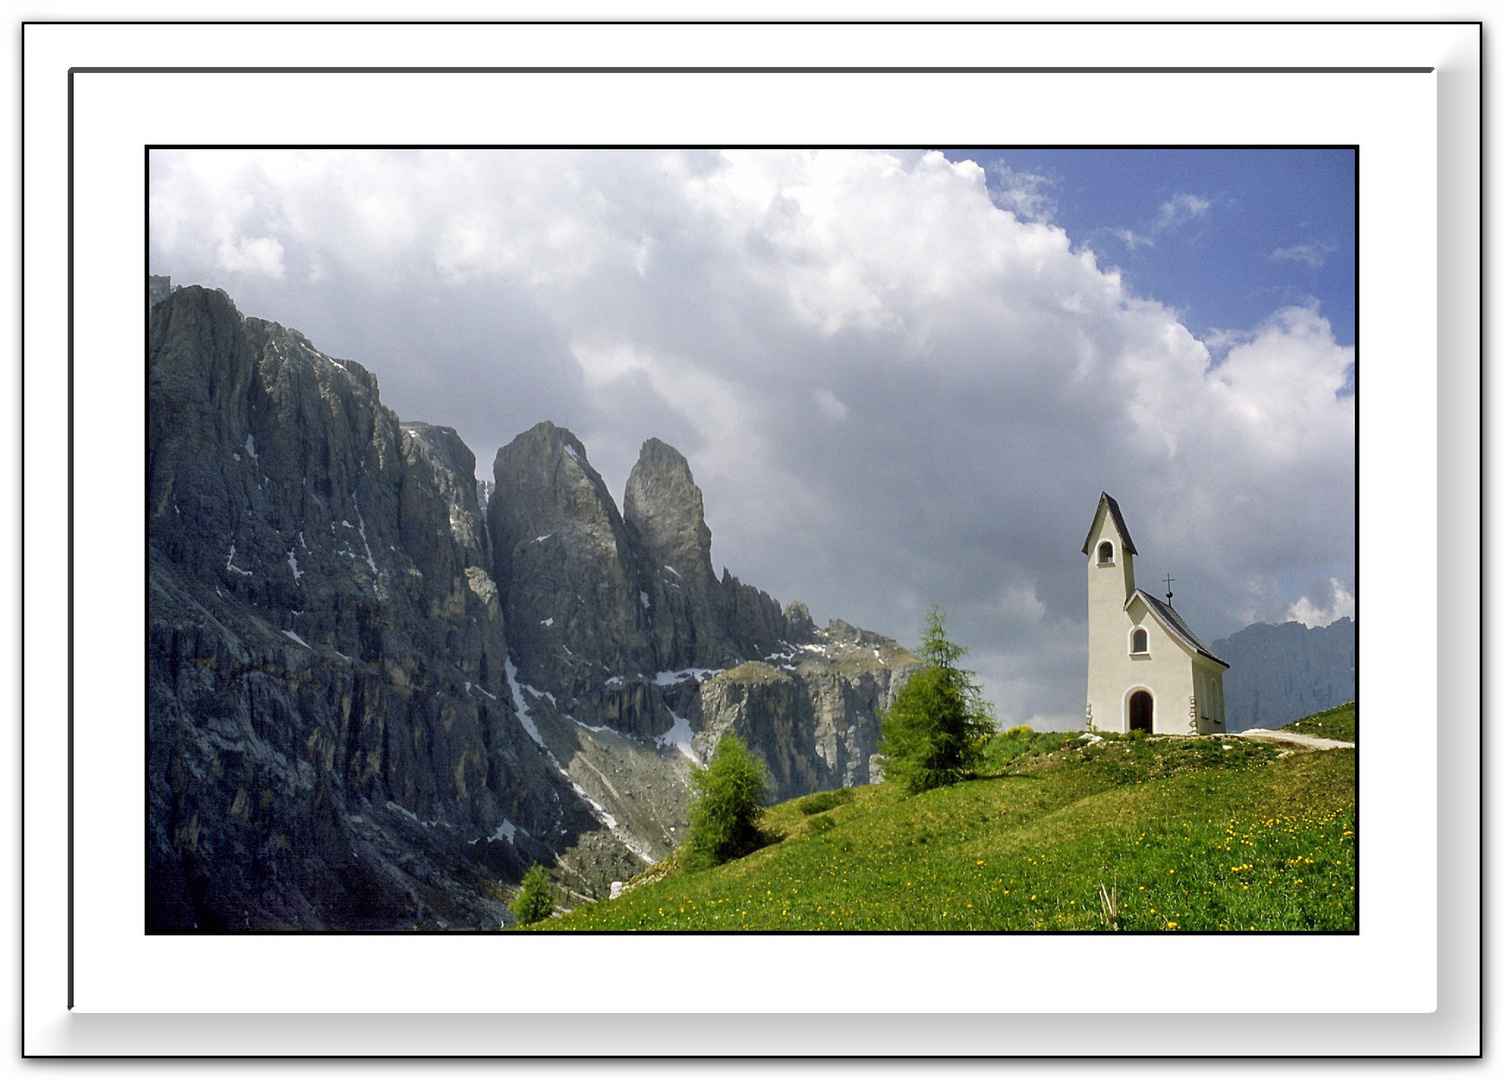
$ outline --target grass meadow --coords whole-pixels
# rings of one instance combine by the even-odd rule
[[[814,794],[769,808],[760,822],[767,846],[722,866],[691,872],[675,856],[645,871],[618,899],[586,905],[530,928],[543,931],[1011,931],[1180,932],[1351,931],[1356,929],[1355,750],[1306,751],[1275,743],[1220,737],[1110,736],[1089,743],[1078,733],[1042,733],[1018,728],[990,739],[975,778],[908,798],[884,784]],[[1334,709],[1313,733],[1327,734],[1356,720]]]

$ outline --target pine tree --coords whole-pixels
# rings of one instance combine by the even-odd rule
[[[880,744],[885,778],[911,794],[956,782],[973,772],[979,761],[985,741],[994,731],[992,705],[983,699],[973,673],[956,666],[967,650],[945,637],[944,616],[937,607],[930,612],[919,653],[927,665],[911,676],[881,716],[882,736]]]
[[[551,915],[554,905],[554,900],[552,884],[546,871],[540,864],[534,863],[522,878],[521,890],[510,908],[521,926],[541,921]]]
[[[708,768],[693,771],[690,780],[697,797],[689,808],[689,831],[687,846],[694,859],[716,865],[749,853],[762,845],[765,840],[756,824],[766,797],[768,779],[765,763],[750,751],[742,740],[727,732],[718,742]]]

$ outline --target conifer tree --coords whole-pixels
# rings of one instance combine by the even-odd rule
[[[689,808],[689,832],[687,844],[694,857],[716,865],[749,853],[762,845],[764,839],[756,824],[766,797],[768,779],[765,763],[750,751],[742,740],[734,734],[726,733],[718,742],[708,768],[693,771],[690,780],[697,797]]]
[[[992,705],[983,699],[973,673],[956,666],[966,650],[946,637],[943,615],[937,606],[930,612],[919,653],[926,666],[911,676],[895,697],[891,706],[881,714],[882,736],[879,744],[885,778],[911,794],[956,782],[975,770],[987,737],[994,733]]]
[[[521,890],[510,908],[521,926],[531,924],[547,918],[553,912],[554,900],[552,884],[545,869],[539,863],[533,863],[522,879]]]

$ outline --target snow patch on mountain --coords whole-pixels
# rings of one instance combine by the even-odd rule
[[[502,822],[490,836],[470,840],[469,844],[474,845],[482,842],[501,841],[515,846],[515,837],[518,830],[516,826],[506,818]]]
[[[687,719],[669,710],[669,714],[674,722],[670,729],[655,738],[655,746],[661,749],[672,746],[677,749],[692,762],[698,765],[703,763],[692,747],[693,731]]]
[[[509,657],[505,665],[507,679],[519,720],[530,737],[540,748],[550,765],[569,783],[572,790],[591,809],[593,816],[615,835],[631,853],[650,864],[655,861],[650,853],[621,831],[616,818],[578,784],[559,761],[543,738],[531,714],[531,709],[523,695],[524,689],[536,699],[547,699],[552,705],[556,701],[551,693],[541,692],[530,686],[521,683],[516,679],[517,667]]]
[[[698,682],[703,682],[707,679],[721,673],[724,669],[694,668],[688,668],[677,671],[661,671],[655,674],[653,681],[655,685],[662,686],[674,685],[692,678]]]
[[[253,572],[234,565],[234,559],[236,548],[235,544],[231,543],[230,545],[225,567],[227,571],[231,571],[244,576],[253,576]]]

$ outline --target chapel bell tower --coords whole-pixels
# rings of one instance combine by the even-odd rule
[[[1137,552],[1116,501],[1104,492],[1101,496],[1092,526],[1082,550],[1088,557],[1088,579],[1089,621],[1093,621],[1100,606],[1106,604],[1115,625],[1124,605],[1135,590],[1133,559]]]
[[[1133,560],[1137,552],[1115,499],[1103,491],[1082,552],[1086,557],[1088,584],[1088,689],[1115,675],[1106,669],[1114,667],[1117,653],[1121,651],[1125,605],[1136,589]],[[1117,730],[1121,719],[1112,712],[1110,702],[1094,700],[1089,690],[1086,719],[1088,726]]]

